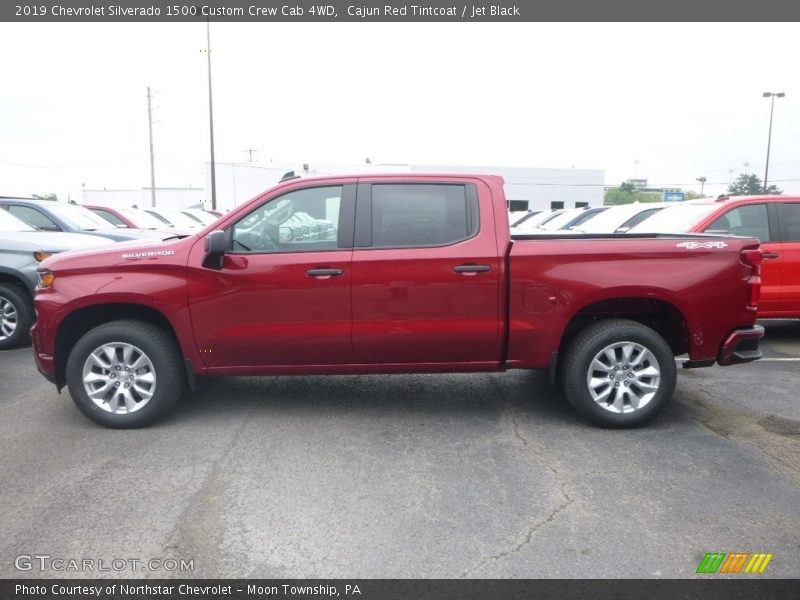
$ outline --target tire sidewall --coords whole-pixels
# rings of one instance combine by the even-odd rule
[[[16,287],[18,286],[7,284],[0,284],[0,297],[12,304],[17,311],[18,319],[16,328],[12,335],[7,338],[0,341],[0,350],[17,348],[24,345],[29,341],[30,329],[34,321],[34,313],[31,302],[26,297],[26,292]]]
[[[641,324],[625,321],[614,327],[601,323],[576,338],[574,347],[570,349],[564,374],[564,388],[568,399],[577,412],[599,425],[611,428],[627,428],[639,426],[651,420],[664,409],[673,396],[677,374],[674,357],[669,346],[663,338],[653,330]],[[586,381],[588,370],[594,357],[605,347],[620,342],[633,342],[645,347],[656,357],[660,371],[659,389],[646,406],[632,413],[613,413],[599,406],[591,396]]]
[[[67,383],[73,401],[84,414],[94,421],[108,427],[117,428],[134,428],[146,426],[159,418],[173,406],[182,393],[183,384],[177,351],[171,339],[160,329],[148,323],[119,321],[102,325],[88,332],[75,345],[69,355],[66,367]],[[115,414],[104,410],[93,402],[86,392],[83,382],[83,368],[88,357],[98,348],[107,343],[124,343],[133,345],[142,351],[152,363],[156,378],[156,391],[145,406],[133,413],[127,414]]]

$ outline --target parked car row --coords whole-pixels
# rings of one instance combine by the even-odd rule
[[[37,270],[40,263],[51,255],[64,251],[96,247],[114,243],[104,237],[74,233],[39,231],[4,210],[0,210],[0,349],[12,348],[25,344],[29,338],[29,331],[34,321],[33,295],[38,281]]]
[[[162,240],[186,236],[216,221],[219,216],[197,209],[168,210],[164,209],[111,208],[93,205],[85,206],[69,203],[22,198],[2,197],[0,201],[0,350],[17,347],[28,342],[30,329],[35,319],[33,300],[39,263],[51,255],[71,250],[80,250],[122,242],[147,239]]]

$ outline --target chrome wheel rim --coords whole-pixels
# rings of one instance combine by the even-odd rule
[[[616,414],[632,413],[640,410],[649,404],[659,389],[661,374],[659,362],[650,350],[636,342],[624,341],[606,346],[595,355],[588,370],[586,381],[592,399],[603,409]]]
[[[93,403],[104,411],[116,414],[129,414],[140,410],[150,402],[156,389],[156,373],[152,362],[142,350],[135,346],[125,343],[108,343],[97,348],[86,359],[83,369],[83,382],[86,393]]]
[[[19,322],[19,315],[17,309],[10,301],[3,297],[0,297],[0,340],[5,340],[11,337],[16,330]]]

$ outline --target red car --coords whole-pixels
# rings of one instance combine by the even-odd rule
[[[511,235],[502,180],[497,176],[392,174],[288,180],[223,216],[215,225],[179,240],[54,256],[42,262],[35,302],[38,320],[31,333],[38,369],[60,388],[67,385],[74,402],[89,418],[109,427],[142,427],[166,413],[198,376],[502,371],[508,369],[540,369],[559,379],[572,406],[584,417],[606,427],[634,427],[654,418],[671,399],[676,381],[676,356],[688,352],[687,368],[756,361],[763,328],[755,325],[761,255],[757,239],[693,235]],[[296,214],[331,225],[308,237],[291,234]]]
[[[760,239],[763,255],[761,292],[758,310],[759,318],[800,318],[800,196],[771,196],[723,197],[716,199],[701,199],[675,205],[663,210],[631,229],[630,233],[677,232],[700,232],[753,237]]]

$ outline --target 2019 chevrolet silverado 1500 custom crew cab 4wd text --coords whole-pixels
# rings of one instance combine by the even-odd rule
[[[534,236],[510,236],[502,178],[491,176],[395,174],[293,180],[282,183],[193,235],[176,241],[76,253],[47,259],[40,268],[40,286],[36,295],[37,323],[31,332],[38,369],[60,388],[66,384],[75,403],[89,417],[108,427],[146,426],[167,411],[198,376],[500,371],[506,369],[546,369],[561,381],[568,400],[581,415],[603,426],[632,427],[654,418],[672,396],[676,378],[675,356],[688,353],[687,366],[727,365],[758,359],[763,328],[755,325],[761,253],[756,239],[697,235]],[[297,213],[309,214],[316,226],[303,229],[291,225]]]

